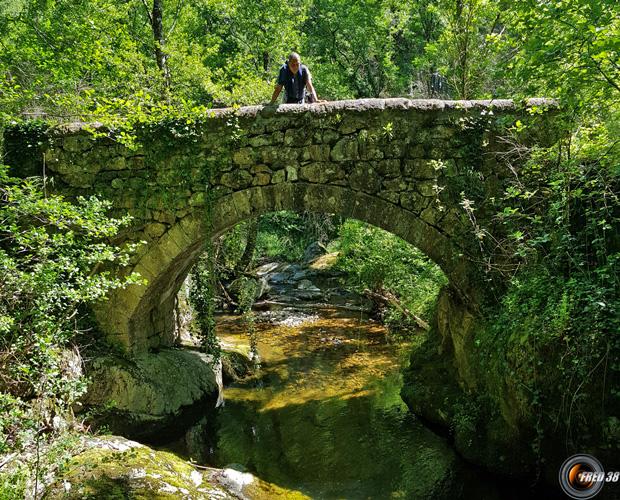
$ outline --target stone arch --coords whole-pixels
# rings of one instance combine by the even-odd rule
[[[521,144],[548,144],[555,135],[552,119],[557,103],[539,98],[518,103],[508,100],[476,101],[411,100],[396,98],[338,101],[309,105],[260,106],[214,110],[199,118],[193,126],[164,122],[136,130],[139,145],[130,148],[113,140],[113,132],[102,128],[96,138],[83,123],[67,124],[40,131],[45,139],[31,145],[27,131],[11,127],[4,133],[8,164],[16,165],[21,176],[41,172],[54,177],[54,191],[69,197],[96,195],[111,202],[114,216],[132,215],[134,224],[118,237],[116,244],[148,240],[133,264],[150,284],[117,291],[94,310],[103,334],[134,354],[171,343],[175,291],[209,235],[204,226],[206,198],[214,198],[214,235],[248,217],[280,209],[338,213],[382,227],[418,247],[442,268],[461,302],[474,310],[490,292],[480,279],[485,270],[478,228],[482,227],[495,239],[504,237],[495,209],[507,179],[512,178],[523,158],[513,152],[514,133]]]
[[[279,210],[306,211],[321,213],[333,213],[363,221],[395,234],[418,248],[441,268],[454,288],[464,296],[471,296],[470,278],[473,269],[460,250],[449,237],[414,213],[391,203],[379,197],[366,194],[348,187],[299,182],[247,188],[219,198],[214,205],[212,214],[213,228],[208,232],[205,212],[197,209],[177,222],[154,243],[150,244],[133,269],[149,281],[147,285],[134,285],[116,292],[95,310],[98,322],[111,341],[134,353],[169,345],[173,342],[173,312],[175,296],[187,274],[203,250],[206,237],[217,237],[238,223],[255,216]]]

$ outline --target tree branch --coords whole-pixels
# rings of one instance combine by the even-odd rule
[[[153,25],[153,19],[151,15],[150,8],[146,1],[147,0],[142,0],[142,4],[144,5],[147,16],[150,24]]]

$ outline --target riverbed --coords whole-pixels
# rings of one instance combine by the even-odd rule
[[[353,499],[372,498],[496,498],[495,489],[481,481],[471,481],[472,472],[454,452],[445,438],[432,432],[410,412],[400,398],[401,370],[412,342],[421,341],[420,334],[413,334],[406,340],[392,338],[384,326],[368,318],[365,314],[326,308],[315,310],[288,310],[258,312],[255,321],[259,367],[254,375],[227,386],[224,392],[225,404],[208,416],[199,441],[204,446],[199,460],[212,466],[237,468],[283,488],[289,498]],[[250,344],[246,322],[238,316],[220,315],[217,322],[218,337],[227,349],[249,352]]]

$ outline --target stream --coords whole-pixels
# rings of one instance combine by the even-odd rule
[[[433,432],[411,413],[400,397],[401,371],[413,342],[422,342],[423,334],[413,334],[409,340],[394,340],[385,327],[363,313],[324,305],[312,309],[312,301],[307,300],[303,306],[273,305],[255,313],[256,339],[260,365],[255,374],[227,385],[224,392],[225,405],[209,413],[202,423],[188,433],[182,448],[174,450],[200,463],[246,471],[281,488],[278,492],[264,492],[252,498],[381,499],[391,498],[422,499],[500,499],[537,498],[533,493],[512,484],[505,484],[466,463],[453,450],[446,438]],[[222,314],[217,317],[217,335],[226,350],[248,353],[251,347],[246,324],[240,316]],[[299,276],[306,282],[308,275]],[[307,292],[307,282],[302,288]]]

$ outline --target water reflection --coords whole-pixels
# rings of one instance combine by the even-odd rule
[[[240,464],[263,479],[291,489],[298,490],[313,498],[455,498],[455,476],[461,473],[456,456],[443,440],[422,426],[407,410],[399,395],[401,382],[399,368],[407,346],[403,343],[390,343],[382,326],[372,322],[333,311],[322,311],[318,318],[294,328],[259,323],[258,347],[263,366],[258,376],[225,389],[226,406],[217,413],[210,446],[213,451],[208,460],[218,466]],[[221,317],[218,323],[219,335],[226,343],[247,349],[249,342],[237,317]]]

